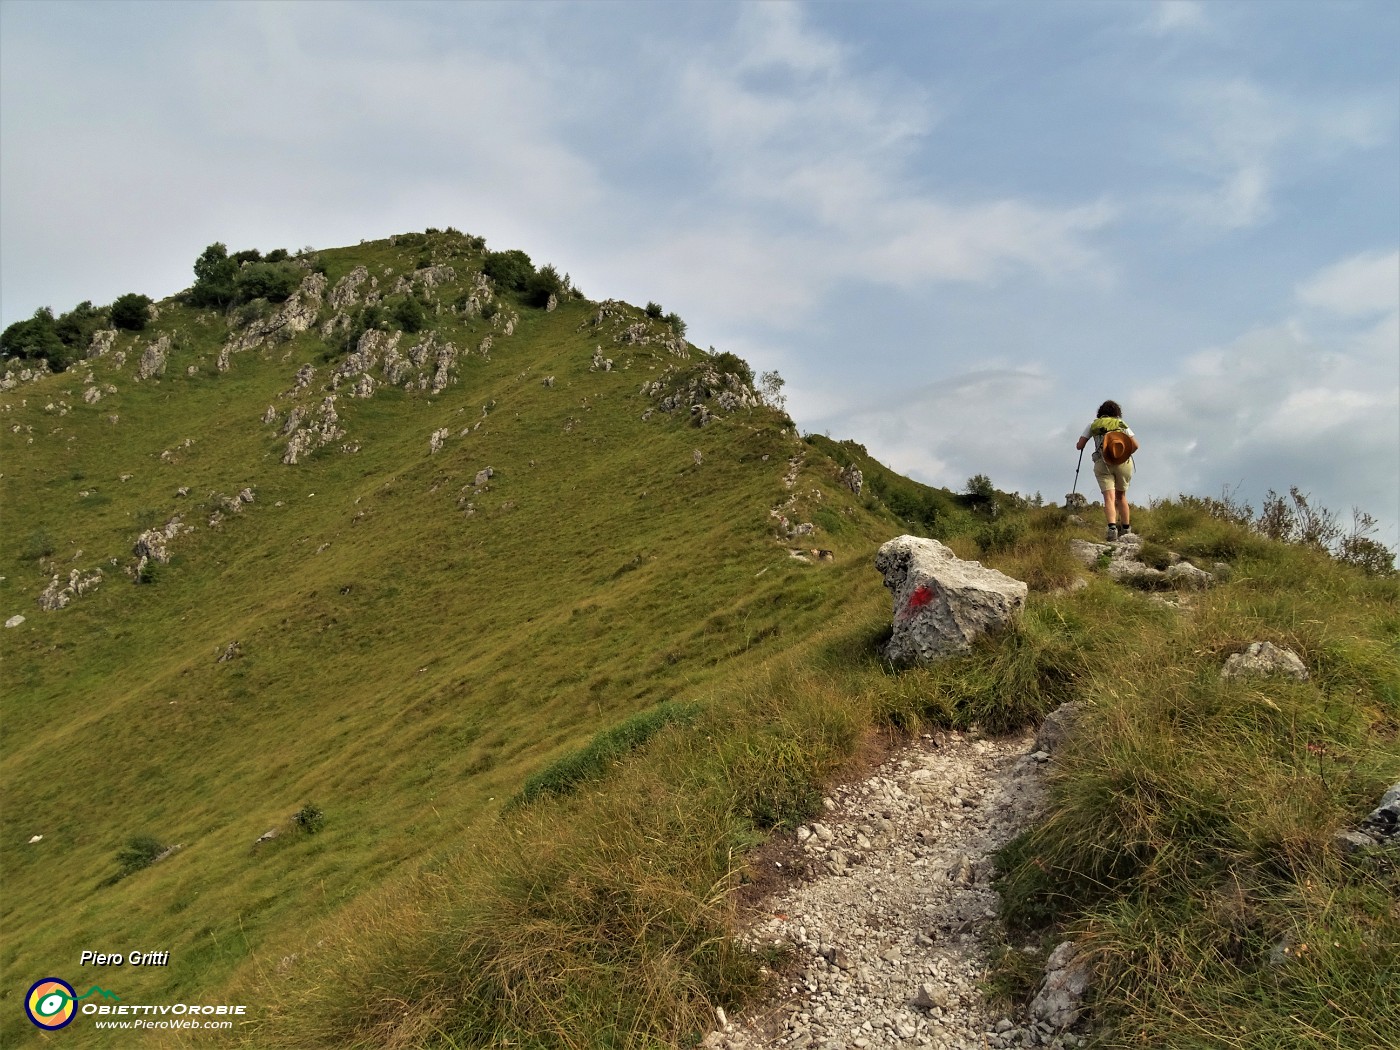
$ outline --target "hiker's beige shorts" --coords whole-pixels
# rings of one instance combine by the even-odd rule
[[[1101,492],[1127,491],[1133,474],[1133,462],[1130,458],[1126,463],[1116,466],[1110,464],[1100,456],[1094,459],[1094,474]]]

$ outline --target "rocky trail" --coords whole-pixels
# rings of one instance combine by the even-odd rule
[[[1072,1047],[1081,1044],[1075,1035],[1057,1033],[1069,1016],[1038,1011],[1045,1021],[1015,1020],[987,1002],[980,983],[987,967],[987,943],[998,922],[999,899],[991,883],[994,852],[1035,820],[1043,807],[1043,773],[1051,757],[1031,735],[1000,739],[952,732],[929,735],[893,753],[865,780],[839,788],[826,799],[823,819],[782,835],[757,861],[783,880],[755,904],[747,935],[754,944],[788,944],[795,961],[781,977],[781,993],[737,1017],[724,1017],[702,1044],[713,1050],[854,1050],[925,1047],[954,1050],[1035,1046]]]

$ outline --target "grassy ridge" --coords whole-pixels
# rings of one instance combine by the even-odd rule
[[[80,951],[171,951],[170,967],[104,974],[128,1002],[221,998],[237,974],[266,967],[363,894],[456,852],[536,773],[612,726],[730,679],[817,628],[853,596],[846,560],[890,526],[844,497],[834,464],[811,455],[793,490],[783,481],[792,458],[807,454],[785,418],[762,407],[723,414],[703,430],[638,393],[642,383],[699,365],[657,345],[618,345],[591,324],[597,305],[567,299],[552,313],[501,300],[519,319],[513,336],[444,309],[434,334],[469,350],[494,330],[492,353],[460,358],[456,381],[438,396],[383,387],[368,401],[342,395],[336,407],[347,436],[294,466],[283,466],[282,419],[293,402],[315,407],[342,351],[313,332],[236,355],[222,375],[214,365],[230,319],[167,302],[152,331],[119,337],[114,353],[2,396],[0,505],[10,540],[0,552],[0,600],[27,622],[0,635],[4,668],[3,956],[4,1042],[30,1035],[16,997],[46,973],[77,980]],[[794,562],[767,512],[797,493],[794,521],[818,504],[839,509],[844,537],[817,537],[838,556],[835,566]],[[137,534],[179,515],[190,530],[171,539],[172,560],[140,586],[126,576]],[[410,272],[424,248],[382,243],[320,254],[331,281],[360,263]],[[71,568],[104,570],[103,584],[54,613],[36,607],[38,591]],[[175,335],[164,377],[134,382],[135,359],[162,334]],[[479,252],[439,238],[460,275],[437,299],[451,304],[480,264]],[[123,858],[134,838],[182,848],[156,864],[125,873]],[[308,836],[290,818],[309,803],[324,814],[324,829]],[[248,486],[256,501],[231,514],[223,501]],[[609,373],[590,367],[600,343],[616,361]],[[307,395],[294,394],[299,369],[317,369]],[[102,1037],[76,1025],[65,1034],[76,1046]],[[429,455],[429,435],[446,428],[443,451]],[[277,424],[259,422],[269,404],[279,409]]]

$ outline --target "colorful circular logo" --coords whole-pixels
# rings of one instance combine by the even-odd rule
[[[49,977],[36,982],[29,990],[25,1002],[26,1015],[36,1026],[46,1030],[55,1030],[67,1026],[73,1019],[76,1013],[76,993],[72,986],[60,979]]]

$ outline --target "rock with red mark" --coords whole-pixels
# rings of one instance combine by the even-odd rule
[[[1024,607],[1027,585],[975,561],[962,561],[938,541],[905,535],[885,543],[879,551],[874,562],[894,596],[894,630],[884,654],[895,663],[924,662],[967,649],[979,634],[1001,627]]]

